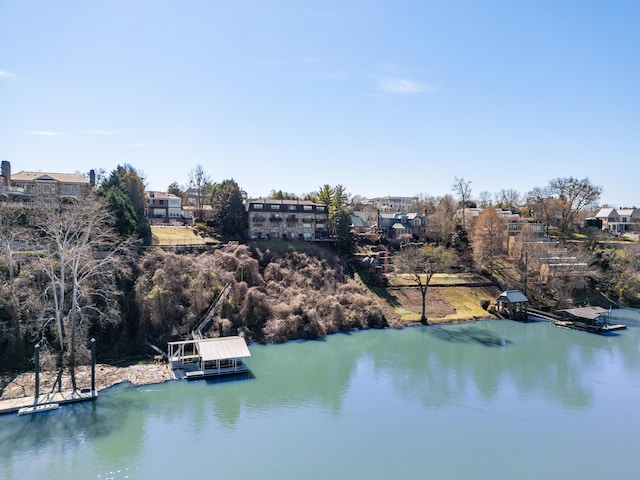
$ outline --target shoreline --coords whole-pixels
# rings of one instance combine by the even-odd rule
[[[143,360],[124,366],[120,366],[104,363],[96,364],[96,391],[100,392],[120,384],[127,383],[132,387],[157,384],[175,380],[166,361],[158,363],[148,360]],[[27,371],[12,375],[8,374],[0,377],[0,400],[5,400],[31,396],[35,396],[35,371]],[[76,366],[76,384],[78,389],[91,387],[91,365]],[[45,371],[40,371],[40,394],[49,393],[53,389],[57,376],[57,371]],[[428,325],[448,325],[466,323],[473,323],[484,320],[476,317],[449,319],[442,317],[435,317]],[[405,328],[421,326],[420,322],[399,322],[386,328],[390,329]],[[62,390],[72,390],[71,380],[68,373],[65,369],[62,380]]]

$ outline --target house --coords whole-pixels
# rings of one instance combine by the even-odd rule
[[[369,199],[376,209],[385,212],[408,212],[411,208],[414,202],[418,200],[418,197],[387,196],[382,197],[377,197]]]
[[[328,220],[328,209],[326,205],[304,200],[249,199],[244,202],[247,213],[249,235],[251,239],[272,239],[316,241],[328,239],[329,235],[327,224]]]
[[[173,225],[184,224],[186,220],[182,210],[182,202],[181,198],[173,194],[156,191],[145,191],[147,217],[150,224],[155,225],[162,224]]]
[[[378,230],[385,236],[390,239],[395,239],[403,235],[410,235],[417,240],[426,240],[427,232],[426,216],[418,213],[378,213]]]
[[[353,231],[357,234],[362,234],[367,233],[370,229],[369,224],[360,216],[355,214],[350,216],[351,220],[351,224]]]
[[[0,183],[0,201],[24,203],[32,203],[36,201],[43,201],[50,204],[54,200],[65,202],[74,202],[81,198],[89,195],[95,186],[95,172],[91,170],[88,178],[79,174],[22,171],[12,175],[10,162],[2,160]]]
[[[640,209],[634,208],[621,208],[617,209],[613,208],[602,208],[594,217],[602,222],[602,230],[614,233],[626,233],[640,230]]]

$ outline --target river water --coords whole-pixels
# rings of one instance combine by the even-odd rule
[[[8,415],[0,417],[0,479],[174,479],[183,478],[250,479],[618,479],[640,479],[640,311],[616,311],[614,319],[631,325],[616,335],[602,336],[558,328],[546,322],[489,321],[466,325],[380,330],[332,335],[325,340],[250,347],[252,376],[226,381],[173,382],[136,388],[118,386],[102,392],[96,402],[64,406],[52,412],[23,417]]]

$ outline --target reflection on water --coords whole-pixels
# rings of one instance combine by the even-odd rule
[[[438,326],[433,326],[429,329],[429,333],[436,338],[449,342],[464,343],[470,343],[474,342],[489,347],[505,347],[510,341],[497,335],[489,330],[477,327],[468,327],[456,329],[452,328],[445,328]]]
[[[253,375],[233,381],[174,382],[138,388],[118,387],[102,392],[96,402],[65,406],[49,413],[26,417],[0,416],[0,478],[163,478],[195,474],[209,468],[217,478],[424,478],[427,471],[432,478],[631,478],[640,470],[634,447],[640,418],[636,404],[640,396],[640,328],[632,326],[616,338],[557,328],[545,322],[523,324],[509,321],[490,321],[471,325],[435,326],[334,335],[321,342],[291,342],[283,345],[251,346]],[[623,311],[626,324],[639,320],[638,311]],[[609,462],[599,462],[600,446],[607,445]],[[465,460],[460,462],[459,449],[465,450]],[[539,462],[541,451],[545,452],[545,462]]]

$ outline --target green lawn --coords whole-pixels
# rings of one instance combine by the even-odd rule
[[[486,282],[486,279],[476,274],[450,274],[438,273],[433,275],[430,285],[436,286],[459,285],[479,283]],[[389,281],[389,286],[393,287],[410,286],[416,286],[415,281],[403,274],[386,274]],[[425,276],[423,274],[423,284],[425,280]]]
[[[203,237],[198,234],[190,227],[162,226],[151,226],[152,237],[154,245],[166,246],[181,245],[202,245],[219,242],[215,239],[210,237]]]

